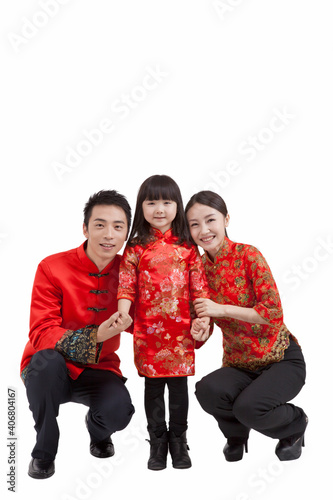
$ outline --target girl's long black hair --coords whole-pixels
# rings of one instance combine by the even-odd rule
[[[178,237],[177,244],[192,244],[188,227],[186,220],[181,193],[177,183],[170,177],[166,175],[153,175],[145,180],[142,184],[138,193],[135,213],[132,228],[127,242],[131,246],[138,244],[145,246],[152,237],[151,228],[150,224],[144,218],[142,205],[145,200],[171,200],[177,203],[177,213],[175,218],[172,222],[172,226],[173,234]]]

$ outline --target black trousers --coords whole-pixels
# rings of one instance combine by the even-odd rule
[[[204,410],[215,417],[221,430],[226,438],[234,437],[246,439],[251,428],[272,438],[282,439],[304,431],[306,424],[306,416],[302,409],[289,403],[299,392],[304,384],[306,372],[304,359],[300,347],[291,339],[290,345],[285,352],[284,359],[280,361],[254,371],[246,370],[230,367],[221,368],[206,376],[196,384],[196,397]]]
[[[130,396],[121,378],[110,371],[86,368],[76,380],[71,379],[68,374],[64,358],[60,353],[52,350],[43,350],[36,353],[31,359],[26,378],[26,388],[29,405],[35,421],[35,428],[37,433],[36,444],[32,452],[32,457],[47,460],[54,460],[58,449],[59,431],[57,420],[60,404],[71,402],[80,403],[89,407],[87,425],[92,442],[99,442],[108,438],[112,433],[124,429],[128,424],[134,412],[134,408],[131,402]]]
[[[189,401],[188,395],[187,376],[183,377],[174,377],[152,378],[145,377],[145,394],[144,398],[146,415],[148,424],[148,431],[154,433],[158,436],[162,435],[167,429],[165,410],[165,402],[164,398],[165,386],[167,385],[169,392],[169,430],[174,432],[178,436],[182,434],[187,428],[187,420]]]

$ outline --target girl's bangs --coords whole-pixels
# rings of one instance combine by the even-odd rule
[[[143,200],[156,200],[161,199],[166,200],[170,200],[178,202],[177,189],[172,183],[167,181],[163,182],[156,178],[155,182],[151,182],[146,185],[143,194]]]

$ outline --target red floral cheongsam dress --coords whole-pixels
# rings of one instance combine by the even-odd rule
[[[202,262],[196,247],[184,244],[180,245],[176,244],[178,238],[174,236],[171,229],[164,233],[154,228],[151,241],[144,247],[140,245],[126,246],[120,267],[118,295],[118,299],[128,299],[135,303],[135,311],[133,331],[134,341],[134,358],[139,374],[149,377],[169,377],[195,375],[194,352],[195,342],[190,333],[191,321],[190,302],[200,297],[209,298],[209,292]]]

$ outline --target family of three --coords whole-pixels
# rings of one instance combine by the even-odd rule
[[[221,367],[206,376],[196,384],[196,396],[203,409],[214,417],[226,440],[223,452],[227,461],[242,460],[251,428],[278,441],[275,452],[280,460],[296,460],[301,454],[308,419],[303,410],[289,402],[298,394],[305,382],[305,362],[298,342],[285,326],[279,294],[270,269],[261,253],[253,246],[232,242],[227,235],[229,216],[224,200],[214,192],[202,191],[191,197],[184,211],[181,193],[175,181],[166,175],[154,175],[145,180],[139,190],[132,228],[130,207],[125,197],[115,191],[101,191],[90,197],[84,208],[83,232],[86,240],[80,247],[47,257],[38,266],[32,292],[29,338],[22,357],[21,374],[35,423],[36,439],[28,474],[35,479],[48,478],[54,474],[59,437],[57,418],[60,404],[72,401],[89,407],[85,420],[90,437],[90,453],[97,458],[111,457],[115,451],[110,435],[127,427],[134,413],[134,408],[121,371],[118,351],[121,331],[130,331],[133,335],[135,365],[144,382],[144,402],[150,446],[148,469],[164,470],[170,452],[173,468],[183,469],[191,467],[186,435],[188,411],[187,377],[195,373],[195,348],[201,347],[212,333],[214,324],[221,328],[223,336],[223,362]],[[169,423],[166,422],[165,385],[168,389]],[[118,254],[127,239],[123,256]],[[197,246],[205,250],[201,258]]]

